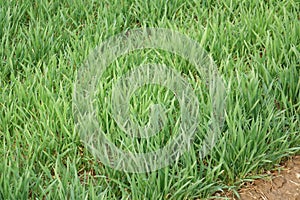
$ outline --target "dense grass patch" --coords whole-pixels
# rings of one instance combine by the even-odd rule
[[[300,2],[291,0],[281,1],[240,1],[236,3],[228,0],[212,1],[188,1],[184,0],[164,1],[82,1],[78,0],[54,1],[41,1],[24,0],[20,1],[0,1],[0,159],[0,199],[44,199],[178,199],[209,198],[217,191],[228,189],[236,191],[243,182],[255,177],[266,169],[274,168],[283,157],[299,152],[300,144]],[[72,94],[76,73],[90,52],[104,40],[123,31],[140,27],[157,27],[173,29],[187,35],[202,44],[215,61],[227,88],[225,122],[221,137],[211,153],[202,160],[199,155],[200,143],[206,130],[205,124],[209,119],[201,117],[193,149],[185,154],[173,165],[151,173],[135,174],[116,171],[103,165],[91,155],[83,145],[75,128],[72,110]],[[136,64],[158,61],[171,65],[182,73],[197,90],[200,101],[205,105],[205,87],[191,76],[189,65],[181,59],[166,52],[152,51],[140,51],[134,65],[131,61],[135,54],[120,58],[111,66],[103,80],[99,94],[99,107],[109,107],[101,102],[105,96],[110,95],[112,82]],[[132,108],[141,118],[141,123],[147,121],[148,112],[143,112],[149,106],[149,99],[155,102],[167,97],[166,106],[178,107],[166,91],[161,92],[166,96],[152,98],[162,89],[154,87],[145,88],[132,97],[132,106],[138,102],[140,107]],[[130,146],[131,140],[126,139],[109,116],[109,112],[104,111],[99,114],[99,119],[106,123],[106,131],[120,132],[117,138],[111,138],[114,142],[122,141]],[[165,140],[169,138],[166,130],[151,141],[156,145],[163,145]],[[202,112],[206,112],[204,105]]]

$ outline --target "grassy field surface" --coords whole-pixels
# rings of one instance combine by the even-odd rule
[[[235,193],[244,182],[256,178],[266,170],[274,169],[279,162],[286,157],[300,152],[300,2],[291,0],[247,1],[214,0],[132,1],[97,1],[67,0],[63,1],[1,0],[0,5],[0,193],[0,199],[185,199],[201,199],[210,198],[218,191],[230,190]],[[143,50],[118,58],[108,69],[99,83],[98,105],[100,110],[98,117],[109,139],[121,148],[145,151],[150,147],[127,138],[117,126],[110,116],[109,105],[105,98],[110,96],[112,84],[118,78],[138,64],[152,62],[161,62],[175,67],[194,87],[202,108],[193,148],[168,167],[150,173],[129,173],[118,171],[104,165],[89,152],[81,142],[80,134],[76,131],[72,107],[72,96],[77,72],[92,50],[103,41],[112,36],[127,30],[142,27],[167,28],[178,31],[199,42],[212,57],[225,84],[227,93],[225,119],[221,135],[216,145],[204,159],[200,159],[201,138],[205,135],[208,121],[207,92],[204,85],[194,75],[192,66],[181,58],[168,52],[151,50]],[[157,148],[164,145],[168,139],[178,113],[178,102],[172,100],[171,94],[157,86],[146,86],[136,92],[131,99],[131,112],[140,119],[139,123],[147,122],[148,113],[147,109],[151,103],[167,99],[164,106],[171,107],[168,126],[151,140],[152,148]]]

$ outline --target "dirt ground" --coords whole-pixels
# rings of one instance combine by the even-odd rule
[[[240,198],[243,200],[300,200],[300,156],[295,156],[290,159],[282,165],[282,169],[280,171],[270,172],[271,176],[266,179],[262,179],[256,180],[252,183],[248,183],[241,189],[239,191]],[[235,197],[231,194],[225,195],[230,199],[240,199]]]
[[[283,169],[279,172],[274,172],[269,180],[257,180],[240,190],[239,194],[243,200],[257,199],[266,200],[300,200],[300,156],[296,156],[289,160],[283,165]]]

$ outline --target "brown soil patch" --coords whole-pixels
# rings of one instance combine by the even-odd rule
[[[238,191],[241,199],[244,200],[300,200],[300,155],[293,157],[283,164],[281,170],[273,172],[267,172],[271,175],[266,179],[259,179],[254,181],[250,183],[246,183],[244,187]],[[240,199],[233,196],[232,192],[229,192],[225,194],[220,194],[217,196],[224,196],[230,199]]]
[[[245,188],[241,189],[239,192],[241,199],[246,200],[254,199],[265,200],[300,200],[300,156],[296,156],[289,160],[283,165],[283,169],[279,172],[274,172],[269,180],[257,180],[252,183],[248,184]]]

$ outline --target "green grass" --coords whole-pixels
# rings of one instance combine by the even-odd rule
[[[0,199],[174,199],[184,199],[211,198],[216,191],[229,190],[236,192],[243,182],[251,180],[268,169],[274,168],[284,158],[300,151],[300,2],[291,0],[277,1],[241,1],[237,3],[228,0],[212,1],[175,0],[171,1],[84,1],[79,0],[55,1],[44,1],[21,0],[21,1],[0,1],[0,159]],[[173,29],[187,35],[202,44],[215,61],[227,88],[225,122],[220,139],[210,154],[201,160],[199,153],[202,138],[206,130],[207,117],[201,117],[193,148],[172,165],[154,172],[138,174],[116,171],[102,164],[84,147],[76,130],[72,110],[72,94],[77,72],[91,51],[104,40],[123,31],[139,27],[157,27]],[[190,75],[190,66],[179,57],[165,52],[146,50],[119,59],[110,67],[99,85],[99,108],[109,108],[103,98],[111,93],[111,86],[114,80],[138,64],[150,62],[162,62],[172,66],[186,76],[195,87],[203,108],[202,113],[207,113],[205,87]],[[132,97],[132,112],[140,115],[140,123],[145,123],[149,113],[147,109],[150,102],[160,101],[170,94],[157,87],[150,87],[137,91],[136,96]],[[148,148],[129,146],[136,143],[125,137],[110,117],[109,111],[102,111],[98,116],[107,133],[120,133],[110,139],[117,144],[123,142],[126,148],[136,148],[145,150]],[[163,146],[170,132],[163,132],[151,140],[154,147]],[[171,127],[176,114],[176,103],[169,98],[164,105],[175,109],[169,119]]]

